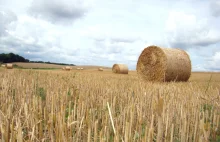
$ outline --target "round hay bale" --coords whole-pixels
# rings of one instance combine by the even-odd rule
[[[65,68],[66,71],[70,71],[71,69],[71,67],[67,66]]]
[[[103,71],[103,68],[98,68],[98,71]]]
[[[80,70],[82,68],[77,68],[77,70]]]
[[[13,64],[6,64],[6,68],[9,69],[13,69]]]
[[[112,71],[115,73],[124,74],[128,74],[128,66],[124,64],[114,64],[112,68]]]
[[[5,68],[6,67],[3,63],[1,66],[1,67]]]
[[[80,70],[83,70],[85,68],[80,68]]]
[[[142,79],[146,81],[168,81],[166,82],[173,81],[187,81],[189,78],[191,74],[191,61],[189,55],[184,51],[179,49],[169,48],[161,48],[157,46],[152,45],[144,49],[140,55],[138,59],[137,65],[136,67],[138,76]]]

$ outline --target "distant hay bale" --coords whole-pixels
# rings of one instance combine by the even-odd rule
[[[77,70],[80,70],[82,68],[77,68]]]
[[[6,67],[3,63],[1,66],[1,67],[5,68]]]
[[[6,64],[6,68],[9,69],[13,69],[13,64]]]
[[[80,70],[83,70],[83,68],[80,68]]]
[[[179,49],[169,48],[161,48],[157,46],[152,45],[144,49],[140,55],[138,59],[137,65],[136,67],[138,76],[142,79],[146,81],[187,81],[189,78],[191,74],[191,61],[189,55],[184,51]]]
[[[103,71],[103,68],[98,68],[98,71]]]
[[[65,68],[66,71],[70,71],[71,69],[71,67],[67,66]]]
[[[65,70],[65,67],[63,67],[62,70]]]
[[[128,66],[124,64],[114,64],[112,68],[112,70],[114,73],[123,74],[128,74]]]

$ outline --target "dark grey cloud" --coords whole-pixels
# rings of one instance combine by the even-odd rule
[[[82,1],[78,0],[33,0],[32,4],[31,5],[28,10],[28,11],[31,15],[35,17],[44,19],[49,21],[53,23],[64,24],[69,24],[80,18],[84,17],[88,10],[87,10]]]
[[[179,30],[175,30],[167,34],[167,40],[170,46],[172,47],[176,47],[184,49],[188,49],[194,47],[205,47],[216,44],[220,43],[220,33],[218,33],[213,30],[209,29],[209,27],[204,27],[200,29],[196,29],[196,26],[195,29],[187,31],[186,31],[183,29]]]
[[[218,0],[213,0],[210,5],[211,14],[215,17],[219,17],[220,15],[220,1]]]
[[[17,20],[17,16],[12,11],[4,9],[0,9],[0,37],[6,34],[7,34],[8,27],[10,24],[11,23]]]
[[[216,44],[220,42],[220,38],[218,39],[207,39],[209,38],[201,40],[195,41],[185,40],[180,40],[170,41],[169,43],[171,47],[175,47],[184,49],[188,49],[194,47],[206,47],[211,45]],[[181,39],[181,37],[179,38]]]

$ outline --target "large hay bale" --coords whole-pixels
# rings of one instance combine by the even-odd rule
[[[136,67],[138,75],[138,76],[144,80],[149,81],[187,81],[189,78],[191,74],[191,61],[189,55],[184,51],[179,49],[169,48],[161,48],[157,46],[152,45],[144,49],[138,59],[137,65]]]
[[[13,69],[13,64],[6,64],[6,68],[9,69]]]
[[[124,74],[128,74],[128,66],[124,64],[114,64],[112,68],[112,71],[115,73]]]
[[[103,71],[103,68],[98,68],[98,71]]]

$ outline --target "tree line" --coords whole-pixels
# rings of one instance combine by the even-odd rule
[[[73,64],[59,63],[51,62],[47,61],[49,62],[39,61],[30,61],[29,59],[25,59],[25,58],[17,54],[11,53],[1,53],[0,56],[0,63],[4,63],[19,62],[23,62],[38,63],[43,63],[52,64],[63,65],[67,65],[76,66]]]

